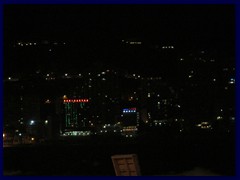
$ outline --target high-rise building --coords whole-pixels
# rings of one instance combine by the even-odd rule
[[[127,137],[132,137],[136,135],[138,130],[140,117],[139,116],[139,112],[136,111],[138,110],[134,107],[135,108],[124,108],[123,111],[123,115],[122,113],[123,120],[122,122],[123,126],[122,135],[126,136]]]
[[[89,122],[89,115],[88,111],[89,107],[87,104],[89,103],[89,99],[64,99],[63,102],[63,109],[64,107],[63,113],[63,117],[64,121],[62,127],[62,131],[63,135],[77,136],[78,135],[85,135],[82,133],[88,130],[89,131],[92,124],[90,120]]]

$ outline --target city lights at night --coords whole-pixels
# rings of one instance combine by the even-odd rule
[[[3,107],[3,163],[4,175],[39,176],[117,176],[117,170],[111,159],[114,155],[137,155],[142,176],[189,176],[193,174],[199,176],[235,176],[235,132],[236,126],[235,89],[236,85],[235,54],[235,6],[229,4],[213,5],[177,5],[171,4],[140,5],[136,4],[106,5],[77,4],[73,5],[17,5],[9,4],[4,6],[4,20]],[[125,163],[132,163],[129,167],[138,162],[128,158]],[[129,177],[132,173],[123,171]]]

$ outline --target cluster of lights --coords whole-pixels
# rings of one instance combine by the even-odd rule
[[[229,82],[229,84],[235,84],[235,79],[233,78],[231,78]]]
[[[136,112],[136,108],[125,108],[124,110],[123,108],[123,113],[135,113]]]
[[[18,42],[17,45],[22,46],[28,46],[37,45],[37,43],[36,42],[32,43],[33,42],[25,43]]]
[[[137,131],[139,129],[135,126],[128,126],[123,128],[123,132],[128,132]]]
[[[89,102],[89,100],[87,99],[68,99],[64,100],[64,103],[69,103],[73,102],[74,103],[85,102]]]
[[[174,46],[163,46],[162,49],[174,49]]]
[[[139,45],[143,43],[142,42],[138,42],[132,41],[130,42],[129,43],[129,44],[134,45],[135,44]]]
[[[209,129],[213,127],[208,123],[210,122],[201,122],[201,123],[196,125],[196,126],[201,128],[202,129]]]
[[[67,132],[63,133],[63,136],[87,136],[91,135],[91,132],[89,131],[69,131],[71,132]]]

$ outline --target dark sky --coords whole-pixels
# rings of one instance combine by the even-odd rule
[[[4,9],[4,15],[5,25],[4,23],[5,36],[7,39],[18,38],[51,38],[76,39],[87,38],[95,40],[103,38],[109,39],[113,38],[136,37],[158,40],[175,41],[183,43],[209,43],[214,45],[219,43],[223,46],[233,42],[234,36],[234,6],[226,5],[44,5],[6,5]]]
[[[111,46],[122,39],[129,38],[135,38],[158,44],[173,44],[179,47],[183,46],[204,48],[208,48],[218,53],[220,57],[225,56],[233,57],[235,48],[235,13],[233,5],[5,5],[4,10],[4,31],[5,45],[17,40],[51,40],[64,41],[77,44],[78,48],[89,48],[89,53],[85,55],[87,59],[91,56],[96,59],[100,57],[101,53],[97,54],[95,50],[100,47],[99,51],[106,53],[101,57],[106,59]],[[74,52],[72,50],[70,54],[79,54],[78,50]],[[74,55],[68,58],[66,55],[66,59],[74,59]],[[10,63],[9,67],[14,65]]]

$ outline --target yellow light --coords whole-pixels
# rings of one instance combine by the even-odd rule
[[[35,140],[32,136],[31,140],[34,141]]]
[[[3,132],[3,138],[6,136]]]

